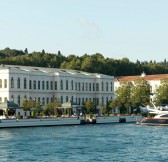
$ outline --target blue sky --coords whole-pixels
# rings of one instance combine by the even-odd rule
[[[131,61],[136,61],[137,59],[141,61],[149,61],[151,60],[162,61],[167,58],[168,50],[168,0],[0,0],[0,49],[3,49],[7,47],[14,49],[23,50],[27,47],[29,52],[46,50],[44,51],[56,54],[59,49],[63,55],[67,56],[70,54],[81,56],[86,53],[89,54],[101,53],[106,58],[120,59],[126,57]]]

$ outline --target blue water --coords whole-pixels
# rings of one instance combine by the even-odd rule
[[[133,124],[105,124],[101,125],[94,125],[72,126],[39,127],[33,128],[20,128],[4,129],[0,129],[0,162],[9,161],[23,161],[30,162],[28,161],[61,162],[111,162],[115,161],[124,162],[135,162],[139,161],[154,162],[159,161],[161,162],[168,161],[168,127],[140,126]]]

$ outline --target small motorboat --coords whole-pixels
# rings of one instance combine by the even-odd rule
[[[158,126],[156,125],[161,126],[168,126],[168,113],[166,113],[168,112],[164,113],[163,112],[159,114],[152,118],[153,117],[143,118],[141,120],[137,120],[136,124],[139,125],[145,125]]]
[[[168,126],[168,106],[166,105],[167,106],[163,106],[155,107],[157,106],[153,103],[152,103],[154,107],[151,108],[147,106],[146,109],[149,113],[150,114],[155,114],[155,116],[154,117],[150,117],[139,119],[136,121],[137,126],[138,125],[151,125],[158,126],[156,125],[161,126]]]

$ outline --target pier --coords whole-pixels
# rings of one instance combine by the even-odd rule
[[[104,124],[121,123],[136,123],[137,119],[137,116],[99,116],[95,118],[90,118],[90,119],[82,117],[81,118],[71,117],[50,118],[46,118],[28,119],[0,119],[0,128],[6,128],[23,127],[30,127],[47,126],[59,126],[78,125],[95,124]]]

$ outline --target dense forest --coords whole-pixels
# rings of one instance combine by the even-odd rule
[[[166,59],[162,62],[150,61],[146,61],[142,62],[138,60],[136,62],[132,62],[127,58],[118,59],[108,58],[104,58],[102,54],[98,53],[90,55],[88,54],[84,54],[84,55],[80,57],[74,54],[72,54],[66,57],[67,56],[62,55],[60,51],[57,52],[59,53],[48,53],[43,50],[40,52],[35,52],[29,53],[27,48],[23,51],[14,49],[6,48],[2,50],[0,50],[0,64],[19,65],[30,66],[45,67],[54,68],[71,69],[89,72],[94,73],[100,73],[113,76],[120,76],[139,75],[144,71],[147,75],[156,74],[163,74],[168,73],[168,63]]]

